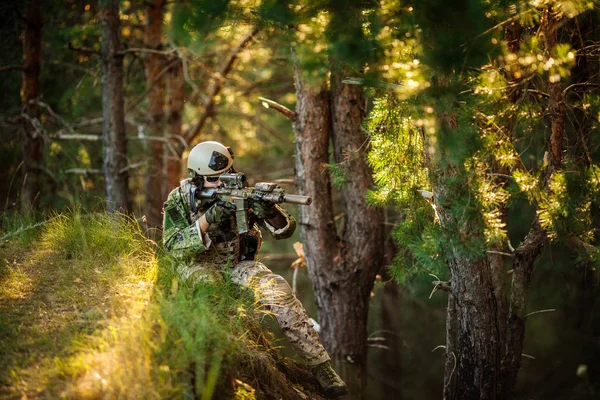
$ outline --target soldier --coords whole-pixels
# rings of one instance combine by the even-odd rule
[[[235,219],[235,206],[229,202],[209,200],[195,200],[194,190],[219,186],[219,175],[232,170],[233,156],[231,150],[218,142],[208,141],[196,145],[191,151],[188,158],[188,170],[191,178],[182,181],[179,187],[172,191],[164,205],[163,239],[166,250],[179,260],[178,273],[184,279],[192,283],[223,279],[222,270],[227,265],[231,266],[230,277],[233,282],[251,289],[258,300],[270,310],[284,333],[297,352],[311,369],[327,397],[335,398],[347,393],[347,386],[332,368],[329,355],[320,343],[317,335],[303,307],[295,296],[285,279],[269,270],[265,265],[254,259],[261,246],[262,238],[257,224],[263,227],[276,239],[290,238],[295,229],[295,219],[281,207],[268,201],[254,201],[249,212],[250,229],[247,233],[239,235]]]

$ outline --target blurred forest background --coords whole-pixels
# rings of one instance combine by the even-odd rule
[[[84,0],[4,0],[0,6],[0,130],[1,269],[0,320],[1,357],[0,395],[12,397],[186,397],[188,381],[181,377],[191,363],[220,371],[223,356],[191,361],[158,351],[192,340],[177,330],[149,351],[146,386],[134,388],[97,359],[75,358],[87,346],[105,354],[114,342],[92,343],[83,338],[103,328],[109,311],[93,313],[99,303],[78,297],[76,286],[91,279],[108,297],[127,292],[128,305],[143,303],[156,279],[174,299],[155,303],[177,315],[177,285],[149,267],[114,270],[98,284],[100,260],[113,260],[103,236],[121,237],[114,218],[145,237],[128,236],[113,250],[120,260],[133,257],[144,265],[163,262],[159,246],[144,240],[160,241],[161,211],[166,195],[186,177],[186,154],[198,141],[215,140],[233,148],[236,169],[245,172],[251,182],[276,181],[289,192],[312,196],[314,203],[306,208],[287,206],[301,223],[293,239],[277,243],[267,240],[262,252],[269,267],[297,284],[298,295],[309,314],[322,324],[321,338],[353,392],[349,398],[396,399],[600,399],[600,274],[598,270],[600,69],[600,4],[597,0],[457,1],[344,0]],[[62,276],[56,268],[76,258],[91,274],[44,280],[44,271]],[[60,335],[44,312],[66,326],[84,318],[84,326],[46,344],[38,337]],[[75,321],[51,313],[62,301],[75,302]],[[206,372],[203,393],[191,389],[194,397],[210,399],[217,378]],[[76,287],[63,297],[42,292],[64,284]],[[157,311],[163,326],[176,326],[194,313],[175,321]],[[64,389],[64,380],[73,377],[81,382]],[[126,285],[113,290],[120,276],[126,276]],[[136,281],[149,284],[124,290]],[[94,372],[105,378],[85,380]],[[304,254],[293,247],[300,240]],[[223,372],[219,379],[237,375]]]

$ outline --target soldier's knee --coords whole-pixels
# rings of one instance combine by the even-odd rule
[[[269,299],[277,304],[282,305],[286,305],[295,300],[295,297],[291,288],[287,281],[282,277],[278,275],[274,274],[270,274],[262,278],[266,280],[265,285],[265,294]]]

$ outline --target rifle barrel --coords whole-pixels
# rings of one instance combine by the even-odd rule
[[[312,202],[312,198],[307,196],[296,195],[292,194],[285,194],[284,197],[284,201],[290,203],[304,205],[310,205]]]

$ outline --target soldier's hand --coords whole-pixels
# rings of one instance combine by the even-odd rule
[[[265,200],[255,200],[252,204],[253,213],[257,218],[262,219],[271,219],[277,215],[277,211],[273,202]]]
[[[233,203],[221,200],[211,206],[204,214],[207,222],[211,224],[221,222],[229,218],[236,211],[236,207]]]

